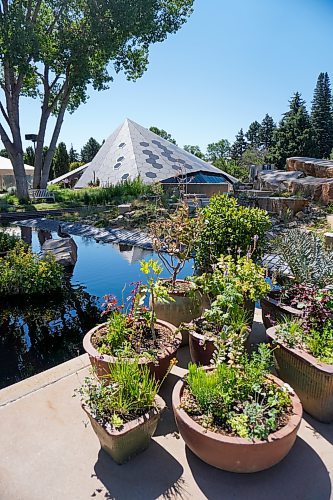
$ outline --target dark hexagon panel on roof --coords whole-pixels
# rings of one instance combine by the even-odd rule
[[[159,169],[163,169],[163,165],[158,163],[154,163],[153,165],[152,163],[153,168]]]
[[[145,142],[140,142],[140,145],[144,147],[148,147],[149,145],[149,143]],[[154,142],[153,140],[152,142]]]
[[[121,167],[121,163],[116,163],[113,168],[115,169],[115,170],[120,168]]]
[[[153,172],[149,172],[151,171],[145,173],[146,177],[152,178],[156,178],[157,176],[157,174]]]
[[[154,158],[149,157],[148,159],[147,157],[146,161],[145,159],[146,163],[150,164],[154,164],[156,163],[156,159]]]
[[[181,167],[177,165],[172,165],[172,168],[177,171],[181,170]]]
[[[126,180],[129,176],[129,174],[127,173],[122,175],[122,180]]]
[[[118,145],[119,148],[123,148],[125,145],[125,143],[123,142]]]
[[[122,162],[120,161],[124,160],[124,156],[119,156],[121,157],[117,158],[117,162]]]
[[[146,155],[151,155],[154,153],[150,150],[145,149],[141,151],[143,152],[142,153]]]
[[[184,166],[188,169],[193,169],[193,166],[187,163],[186,162]]]

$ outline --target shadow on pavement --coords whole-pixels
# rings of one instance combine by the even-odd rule
[[[230,499],[245,500],[279,500],[283,499],[302,500],[331,500],[331,483],[328,470],[316,452],[304,441],[298,437],[293,448],[287,457],[277,465],[269,470],[251,474],[238,474],[226,472],[207,465],[198,458],[187,448],[185,453],[195,481],[206,497],[210,499],[222,498],[226,500]]]
[[[321,436],[325,439],[330,443],[333,444],[333,423],[322,423],[315,419],[305,412],[303,414],[303,418],[312,428],[313,426],[313,433],[315,437],[317,436]],[[333,455],[333,451],[332,449],[332,453]]]
[[[97,461],[95,465],[95,475],[103,484],[106,489],[98,488],[92,493],[91,497],[122,500],[134,500],[136,499],[153,500],[161,496],[166,499],[177,498],[184,498],[183,491],[185,494],[184,481],[181,477],[183,472],[182,466],[163,448],[156,441],[152,440],[148,449],[121,466],[116,464],[103,450],[100,450]]]

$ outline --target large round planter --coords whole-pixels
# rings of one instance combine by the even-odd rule
[[[277,464],[289,453],[296,439],[298,429],[300,425],[302,416],[302,407],[297,395],[292,395],[293,412],[287,424],[282,428],[269,436],[267,441],[250,441],[244,438],[227,436],[207,430],[193,420],[180,406],[184,384],[181,379],[174,387],[172,398],[173,409],[178,429],[186,444],[195,455],[208,464],[227,471],[241,473],[251,473],[267,469]],[[272,375],[273,381],[281,387],[284,383]]]
[[[114,461],[119,464],[123,464],[136,455],[148,448],[151,438],[155,432],[160,416],[166,405],[163,399],[158,394],[155,398],[156,408],[151,409],[148,413],[134,420],[124,424],[122,428],[117,430],[107,426],[102,426],[92,415],[87,405],[81,405],[88,416],[92,426],[100,442],[102,449],[111,456]]]
[[[181,334],[177,332],[175,325],[157,319],[156,323],[169,329],[176,337],[176,344],[174,348],[166,348],[162,355],[155,360],[157,361],[148,360],[145,358],[140,358],[139,363],[147,365],[152,375],[158,380],[162,380],[165,376],[169,368],[172,359],[176,358],[176,353],[178,348],[181,343]],[[109,366],[115,362],[116,358],[113,356],[99,353],[92,344],[91,339],[92,335],[100,329],[105,327],[107,323],[102,323],[91,330],[84,336],[83,343],[84,350],[88,353],[92,367],[94,368],[99,379],[102,379],[110,373]]]
[[[302,350],[298,349],[290,348],[279,342],[276,337],[276,328],[272,327],[267,330],[268,339],[279,346],[274,352],[278,365],[278,373],[280,378],[292,386],[301,400],[304,410],[317,419],[323,422],[333,422],[333,366],[320,362],[310,354]]]
[[[265,328],[267,329],[277,324],[277,322],[281,321],[285,318],[300,318],[302,315],[302,311],[300,310],[284,304],[279,300],[277,295],[269,296],[269,295],[262,299],[261,298],[262,317]]]
[[[155,302],[155,313],[157,318],[172,324],[177,327],[182,323],[188,323],[202,314],[203,310],[202,298],[199,291],[195,290],[191,293],[178,291],[174,292],[169,292],[169,295],[172,300],[169,303]],[[182,333],[182,345],[188,345],[188,334],[185,329]],[[185,280],[177,280],[177,283],[185,283],[194,286],[189,282]],[[170,282],[170,280],[159,280],[163,282]]]

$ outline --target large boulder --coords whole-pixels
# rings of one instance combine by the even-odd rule
[[[325,204],[327,204],[333,201],[333,180],[328,178],[319,178],[311,176],[309,176],[302,178],[293,180],[290,187],[293,194],[301,195],[314,201],[319,201]]]
[[[75,266],[77,259],[77,246],[75,242],[72,238],[61,238],[63,239],[51,240],[46,240],[42,247],[42,253],[45,255],[51,253],[55,258],[57,262],[65,267],[71,267]]]
[[[282,191],[289,190],[290,184],[293,180],[301,178],[305,176],[305,174],[301,172],[292,171],[278,171],[266,172],[260,172],[258,175],[258,182],[261,189],[268,189],[274,191]]]
[[[333,161],[329,160],[311,158],[301,157],[293,157],[287,159],[287,171],[300,171],[310,176],[321,178],[333,178]]]

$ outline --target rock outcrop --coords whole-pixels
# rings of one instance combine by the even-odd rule
[[[258,175],[258,182],[260,189],[268,189],[274,191],[282,191],[289,190],[291,182],[295,180],[306,176],[303,172],[289,171],[278,171],[266,172],[260,172]]]
[[[318,201],[327,204],[333,201],[333,179],[325,178],[319,178],[311,176],[308,176],[303,178],[293,180],[290,185],[291,192],[294,194],[300,195],[310,199],[313,201]]]
[[[301,157],[293,157],[287,159],[287,171],[300,171],[310,176],[321,178],[333,178],[333,161],[329,160],[311,158]]]
[[[55,258],[57,262],[65,267],[71,267],[75,266],[77,259],[77,246],[75,242],[72,238],[61,238],[63,239],[51,240],[46,240],[42,247],[42,252],[44,256],[48,253],[52,253]]]

